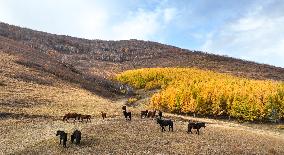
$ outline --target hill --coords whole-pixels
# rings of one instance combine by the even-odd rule
[[[261,79],[283,80],[284,73],[282,68],[199,52],[195,52],[154,42],[134,40],[114,41],[90,40],[52,34],[0,23],[0,130],[1,134],[0,145],[0,154],[100,154],[242,154],[283,154],[283,125],[241,124],[237,122],[230,122],[173,115],[164,113],[165,118],[174,120],[174,132],[161,132],[159,127],[153,119],[141,119],[139,115],[141,110],[146,108],[144,104],[134,107],[127,107],[133,115],[133,121],[125,121],[122,115],[121,106],[125,104],[127,99],[121,97],[121,92],[132,92],[131,87],[110,80],[118,73],[127,70],[148,67],[194,67],[229,73],[250,78]],[[57,130],[64,130],[70,135],[76,128],[82,132],[82,139],[81,144],[77,146],[67,142],[67,149],[58,144],[58,137],[54,136]],[[61,117],[68,112],[75,112],[83,114],[89,114],[93,117],[89,123],[75,121],[63,122]],[[206,122],[206,128],[201,130],[200,135],[186,133],[188,120]],[[103,120],[99,117],[101,111],[107,112],[107,119]]]
[[[263,79],[284,80],[284,69],[282,68],[243,60],[196,51],[192,51],[158,43],[149,41],[133,40],[110,41],[96,40],[90,40],[84,39],[61,35],[57,35],[33,30],[10,25],[4,23],[0,23],[0,36],[17,42],[42,53],[49,55],[60,62],[72,66],[77,70],[85,74],[108,78],[123,71],[131,69],[158,67],[194,67],[211,70],[223,73],[228,73],[243,77],[258,79]]]

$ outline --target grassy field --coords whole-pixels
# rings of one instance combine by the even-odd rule
[[[175,118],[174,132],[167,132],[162,133],[154,120],[150,119],[142,120],[136,116],[131,122],[125,120],[121,117],[115,117],[104,120],[97,118],[92,119],[92,123],[63,123],[62,121],[47,119],[31,119],[17,120],[13,119],[1,120],[1,131],[6,131],[1,133],[2,137],[1,142],[1,154],[5,154],[9,153],[16,154],[102,154],[190,154],[284,154],[283,146],[284,142],[283,135],[278,135],[272,132],[264,132],[259,130],[230,123],[231,124],[212,123],[208,124],[204,131],[203,129],[200,135],[186,133],[186,122]],[[81,130],[83,135],[81,144],[77,146],[68,141],[67,148],[63,148],[59,143],[59,138],[54,136],[57,129],[61,129],[67,131],[69,135],[76,129]]]
[[[112,100],[103,98],[83,89],[77,85],[68,83],[48,74],[44,76],[36,70],[30,69],[15,63],[17,57],[0,52],[0,132],[1,136],[0,143],[0,154],[284,154],[284,138],[283,129],[279,128],[275,125],[248,125],[215,120],[175,116],[168,114],[166,116],[174,120],[174,132],[161,132],[159,127],[153,119],[140,119],[139,112],[145,106],[140,105],[128,108],[133,112],[134,116],[132,121],[125,121],[122,115],[121,106],[125,104],[127,99]],[[70,135],[76,128],[82,131],[82,143],[76,147],[68,141],[66,149],[59,145],[59,138],[55,136],[56,130],[65,130],[68,134],[68,139],[70,139]],[[69,112],[76,112],[92,115],[92,123],[70,122],[62,122],[62,116]],[[187,119],[198,119],[196,120],[207,122],[207,127],[201,131],[201,135],[191,134],[187,134]],[[100,118],[100,111],[104,111],[108,113],[108,117],[105,121]]]

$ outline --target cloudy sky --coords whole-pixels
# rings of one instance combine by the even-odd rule
[[[91,39],[117,40],[130,39],[138,39],[155,41],[180,47],[193,50],[199,50],[222,55],[226,55],[268,64],[284,67],[284,0],[143,0],[41,0],[0,0],[0,21],[15,25],[22,26],[51,33],[62,34]]]

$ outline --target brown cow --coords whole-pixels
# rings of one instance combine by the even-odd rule
[[[152,111],[149,111],[147,117],[150,118],[148,117],[154,118],[156,114],[156,110]]]
[[[141,111],[141,119],[144,118],[146,118],[148,114],[148,110],[144,110],[146,111]]]
[[[81,118],[80,116],[82,123],[85,118],[87,123],[89,119],[90,123],[91,121],[91,115],[81,115]]]
[[[68,121],[68,119],[73,118],[74,118],[74,122],[77,118],[79,121],[80,117],[80,114],[74,113],[68,113],[63,116],[63,121]]]
[[[107,114],[108,113],[102,112],[101,111],[102,118],[105,119]]]

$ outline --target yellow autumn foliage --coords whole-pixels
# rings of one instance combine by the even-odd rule
[[[144,69],[132,70],[126,71],[116,76],[116,79],[121,82],[129,84],[138,89],[152,89],[161,88],[160,92],[152,95],[150,104],[153,108],[176,113],[194,113],[209,116],[230,116],[241,120],[252,121],[257,120],[280,119],[284,119],[284,83],[270,80],[255,80],[236,77],[228,74],[224,74],[193,68],[146,68]]]

